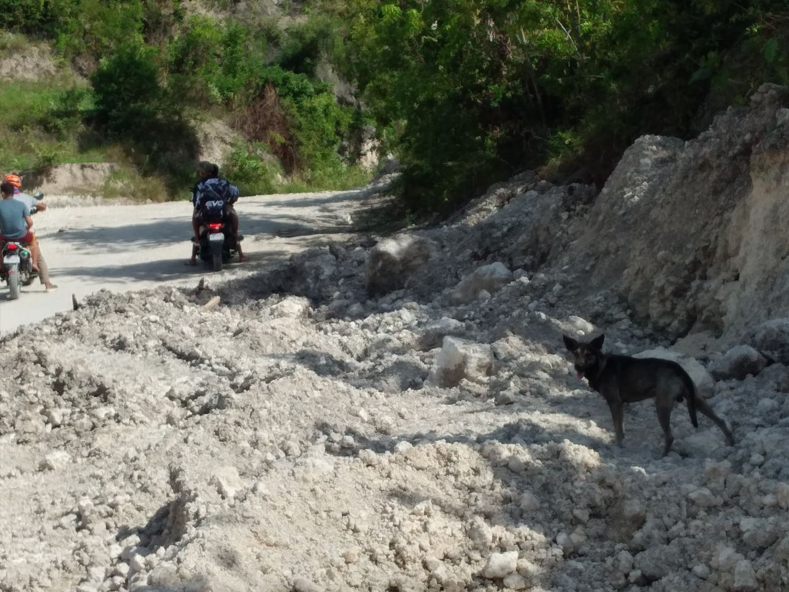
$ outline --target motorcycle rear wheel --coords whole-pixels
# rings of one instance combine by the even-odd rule
[[[19,269],[18,265],[9,265],[7,272],[7,280],[9,288],[9,299],[13,300],[18,299],[20,294],[19,277]]]

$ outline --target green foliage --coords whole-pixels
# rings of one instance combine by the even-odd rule
[[[274,160],[267,151],[266,146],[258,143],[247,145],[236,146],[230,156],[229,161],[224,167],[223,176],[231,178],[238,187],[242,196],[253,195],[271,194],[277,192],[277,177],[281,172],[276,165]]]
[[[159,71],[156,49],[130,42],[119,47],[111,57],[104,59],[91,79],[95,96],[95,108],[97,119],[113,134],[119,135],[144,133],[150,127],[157,124],[160,120],[171,108],[164,90],[159,82]]]
[[[687,137],[694,132],[700,107],[711,99],[741,101],[764,80],[786,81],[786,48],[789,14],[787,3],[765,0],[743,3],[732,0],[693,0],[688,2],[591,0],[561,3],[532,0],[453,0],[445,2],[354,0],[350,2],[324,1],[324,7],[344,23],[344,44],[333,48],[334,59],[361,90],[372,114],[405,165],[405,198],[416,207],[436,208],[474,193],[490,181],[525,167],[543,165],[550,160],[588,164],[603,180],[624,148],[641,133],[663,133]]]
[[[79,88],[69,88],[50,102],[49,108],[46,113],[41,119],[41,127],[47,132],[62,141],[66,140],[82,128],[85,115],[91,110],[93,105],[92,100],[93,96],[87,89]]]
[[[58,14],[59,18],[56,28],[56,45],[67,56],[86,54],[100,59],[122,44],[131,45],[142,43],[144,5],[141,0],[74,0],[70,2],[60,0],[64,10]]]

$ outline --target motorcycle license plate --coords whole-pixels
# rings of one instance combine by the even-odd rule
[[[224,236],[220,233],[215,233],[217,234],[210,234],[209,237],[209,241],[213,243],[216,242],[221,242],[224,240]]]
[[[5,265],[9,265],[18,264],[20,263],[20,257],[17,255],[10,255],[4,257],[3,261]]]

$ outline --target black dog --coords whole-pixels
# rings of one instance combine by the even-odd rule
[[[697,391],[691,378],[679,364],[673,361],[653,358],[639,359],[627,356],[607,355],[602,352],[604,334],[587,343],[583,343],[563,335],[564,344],[574,355],[574,365],[579,378],[586,378],[591,388],[601,394],[608,404],[613,418],[617,444],[621,447],[624,436],[623,423],[623,403],[636,402],[655,397],[657,415],[665,436],[664,457],[671,449],[673,438],[670,425],[670,418],[674,402],[686,399],[691,422],[698,429],[696,410],[710,418],[723,432],[729,445],[735,445],[734,437],[724,421],[717,416]]]

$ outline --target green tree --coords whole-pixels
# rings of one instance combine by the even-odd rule
[[[155,49],[131,42],[120,46],[112,55],[101,62],[98,69],[91,79],[95,98],[95,110],[98,121],[106,127],[110,133],[120,136],[135,136],[154,126],[172,111],[172,106],[168,104],[166,93],[159,80],[158,54]]]

